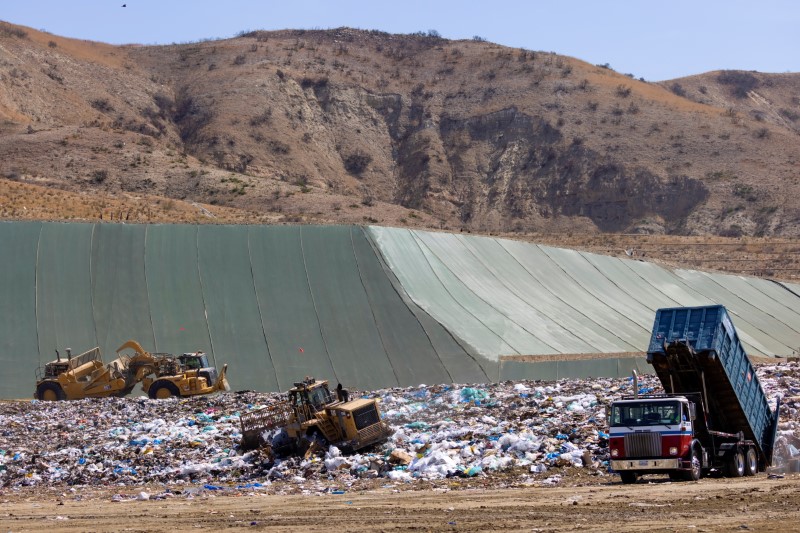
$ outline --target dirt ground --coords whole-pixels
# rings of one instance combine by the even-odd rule
[[[757,531],[800,531],[800,474],[789,474],[779,478],[762,474],[754,478],[728,479],[704,479],[695,483],[673,483],[656,477],[631,485],[622,485],[615,477],[605,476],[582,486],[520,487],[501,489],[481,489],[477,484],[451,491],[447,483],[417,491],[414,484],[363,491],[306,495],[280,495],[267,491],[232,491],[222,496],[206,490],[188,498],[186,488],[174,497],[137,502],[135,495],[154,487],[115,489],[111,488],[66,490],[54,488],[0,491],[0,532],[47,531],[54,533],[73,531],[225,531],[244,528],[256,531],[519,531],[715,531],[746,530]]]

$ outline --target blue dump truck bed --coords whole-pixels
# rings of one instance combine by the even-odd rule
[[[734,434],[743,433],[746,439],[753,441],[766,465],[771,465],[779,409],[772,411],[753,367],[742,346],[730,317],[722,305],[701,307],[661,309],[657,311],[647,356],[648,362],[652,364],[666,392],[676,394],[700,393],[706,406],[709,430]]]

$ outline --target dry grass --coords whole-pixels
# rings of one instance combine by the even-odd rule
[[[113,198],[96,195],[74,193],[35,185],[0,180],[0,219],[11,220],[50,220],[83,222],[110,221],[165,223],[174,222],[197,223],[232,223],[269,222],[269,220],[244,211],[216,206],[197,204],[160,197],[124,195],[118,198]]]
[[[644,237],[602,236],[593,213],[620,202],[628,206],[613,232],[779,236],[784,239],[800,237],[800,177],[796,172],[800,151],[793,120],[800,88],[798,75],[760,75],[756,92],[745,99],[734,98],[715,73],[678,81],[689,96],[675,95],[669,84],[646,83],[576,59],[472,41],[454,41],[352,30],[260,32],[234,39],[168,46],[114,46],[67,39],[25,28],[25,37],[0,35],[9,58],[0,68],[0,177],[4,196],[0,216],[12,218],[93,219],[115,213],[138,220],[204,220],[192,203],[205,205],[225,222],[362,223],[513,235],[552,234],[552,241],[610,251],[638,246]],[[666,207],[676,200],[641,182],[590,185],[587,176],[539,186],[520,162],[525,150],[510,124],[487,141],[443,136],[440,126],[445,119],[475,120],[508,108],[553,127],[560,137],[552,149],[558,155],[578,141],[584,149],[565,165],[586,164],[586,172],[612,164],[631,176],[647,172],[663,185],[683,178],[702,182],[710,196],[684,220],[671,220],[669,214],[635,213],[642,198],[655,196]],[[666,238],[647,257],[742,272],[790,273],[797,267],[791,251],[764,251],[771,245],[766,238],[760,253],[719,246],[719,253],[691,253]],[[561,194],[582,194],[577,214],[565,214],[541,188]],[[11,184],[35,185],[54,192],[37,203]],[[345,164],[353,154],[363,154],[370,161],[354,175]],[[604,187],[621,187],[610,196],[591,196]],[[553,175],[569,175],[569,168],[559,168]],[[455,173],[458,163],[469,172]],[[517,215],[509,206],[522,205]]]

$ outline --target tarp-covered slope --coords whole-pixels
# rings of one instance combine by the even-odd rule
[[[483,357],[503,359],[499,378],[547,378],[587,375],[605,375],[621,365],[635,368],[638,363],[625,363],[625,358],[564,357],[556,362],[553,357],[534,357],[558,354],[627,354],[646,351],[656,309],[663,307],[725,304],[750,355],[763,356],[788,356],[800,346],[800,294],[795,285],[754,278],[664,268],[654,264],[544,246],[510,240],[370,226],[369,231],[389,267],[394,271],[407,294],[424,310]]]
[[[75,354],[99,345],[107,361],[114,357],[114,350],[131,338],[139,341],[147,350],[165,352],[205,351],[215,356],[218,366],[228,362],[230,380],[234,389],[284,390],[307,375],[343,383],[346,387],[373,388],[424,383],[486,381],[497,375],[498,361],[473,357],[450,333],[403,295],[361,227],[310,227],[74,224],[30,222],[0,222],[0,362],[0,398],[28,397],[33,393],[36,367],[55,358],[55,350],[70,347]]]
[[[800,287],[760,279],[663,268],[658,265],[500,239],[375,227],[134,225],[4,222],[0,224],[0,358],[0,398],[31,396],[36,367],[54,358],[55,350],[71,347],[74,354],[99,345],[108,361],[121,343],[136,338],[147,350],[174,353],[202,350],[215,356],[218,366],[226,362],[234,389],[283,390],[309,374],[360,389],[429,383],[626,375],[633,368],[648,370],[640,355],[646,348],[657,307],[725,304],[750,355],[789,355],[800,346]]]

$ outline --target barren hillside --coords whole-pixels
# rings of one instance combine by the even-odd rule
[[[800,74],[773,75],[725,71],[660,83],[646,83],[573,58],[476,41],[448,41],[433,35],[398,35],[356,30],[250,32],[237,38],[169,46],[115,46],[76,40],[0,23],[0,161],[0,193],[14,181],[75,193],[96,203],[79,217],[99,218],[102,204],[140,202],[125,210],[128,220],[153,220],[151,198],[187,202],[191,215],[209,216],[191,203],[230,208],[231,220],[364,223],[419,226],[479,232],[632,233],[796,238],[800,233],[798,115],[800,111]],[[77,217],[56,200],[39,215],[48,218]],[[2,204],[0,217],[28,217],[17,201]]]

